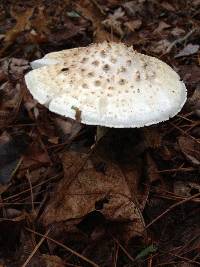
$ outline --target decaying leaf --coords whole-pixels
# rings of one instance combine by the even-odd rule
[[[49,203],[43,215],[43,221],[45,225],[63,221],[67,221],[73,219],[82,218],[93,211],[98,210],[107,220],[123,222],[130,221],[140,221],[140,215],[132,197],[132,196],[122,171],[116,165],[107,163],[104,172],[95,169],[97,162],[93,165],[91,161],[87,159],[86,155],[80,154],[73,152],[67,152],[63,158],[63,163],[65,178],[60,182]]]

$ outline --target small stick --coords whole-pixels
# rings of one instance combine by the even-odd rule
[[[173,42],[171,44],[167,49],[165,54],[166,54],[170,53],[172,49],[176,44],[181,43],[187,40],[196,30],[196,28],[193,29],[184,36],[178,39],[177,39]]]
[[[90,264],[94,267],[101,267],[95,263],[91,260],[85,257],[79,253],[70,248],[63,244],[58,241],[57,241],[54,239],[44,235],[40,233],[30,229],[26,227],[25,228],[26,230],[39,236],[43,237],[48,240],[51,241],[56,244],[60,246],[69,252],[75,255],[80,258],[86,262]]]
[[[39,248],[43,242],[46,238],[50,231],[50,229],[47,230],[47,231],[43,236],[35,247],[34,249],[25,262],[22,266],[22,267],[26,267],[29,263],[32,258]]]
[[[119,242],[113,235],[112,237],[113,239],[116,243],[121,249],[129,259],[133,262],[135,262],[135,260],[127,251]]]
[[[36,214],[34,204],[33,190],[31,180],[30,174],[28,170],[27,171],[26,176],[28,180],[30,188],[31,201],[32,205],[31,203],[32,207],[32,211],[35,215]]]
[[[149,228],[150,226],[160,219],[169,212],[173,209],[187,202],[188,202],[193,199],[200,196],[200,193],[198,193],[194,195],[181,201],[174,204],[167,209],[161,214],[154,219],[147,225],[146,225],[145,229]]]

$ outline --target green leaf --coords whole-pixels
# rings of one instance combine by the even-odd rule
[[[72,10],[73,11],[67,12],[67,14],[68,16],[74,18],[80,17],[80,16],[76,11]]]
[[[152,253],[156,252],[157,251],[157,247],[155,245],[151,244],[151,245],[143,249],[136,257],[136,259],[140,259],[145,257]]]

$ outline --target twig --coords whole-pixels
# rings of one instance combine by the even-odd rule
[[[200,144],[200,141],[199,141],[195,138],[183,130],[182,129],[171,122],[168,123],[178,130],[184,135],[185,135],[189,137],[193,140],[199,144]]]
[[[29,263],[32,258],[39,248],[44,241],[47,237],[48,233],[49,235],[50,229],[47,230],[47,231],[43,236],[35,247],[34,249],[25,262],[22,266],[22,267],[26,267]]]
[[[186,199],[186,197],[180,196],[175,196],[171,195],[173,196],[168,196],[159,194],[155,194],[156,197],[170,200],[174,200],[174,201]],[[192,201],[196,203],[200,203],[200,199],[199,198],[191,200]]]
[[[27,171],[26,176],[28,180],[30,188],[31,202],[32,207],[32,211],[35,215],[36,214],[34,204],[33,190],[31,180],[29,171]]]
[[[25,190],[16,194],[15,194],[3,199],[2,201],[6,201],[12,199],[21,195],[25,193],[30,192],[30,188],[29,188]],[[61,174],[58,174],[54,176],[49,178],[49,179],[46,180],[34,186],[32,186],[32,189],[34,189],[48,182],[61,176]]]
[[[115,253],[114,257],[114,261],[113,266],[116,267],[117,267],[117,263],[119,251],[119,244],[116,243]]]
[[[106,14],[103,9],[98,3],[96,0],[90,0],[99,10],[102,14],[102,15],[106,15]]]
[[[200,266],[200,262],[198,262],[194,260],[189,259],[185,257],[172,253],[168,253],[171,255],[185,261],[196,264],[196,265]]]
[[[116,243],[121,249],[129,259],[133,262],[135,262],[135,260],[127,251],[119,242],[113,235],[112,237],[113,239]]]
[[[189,168],[179,168],[169,169],[156,171],[156,173],[164,173],[179,172],[191,172],[196,170],[196,169],[192,167],[187,167]]]
[[[153,260],[152,255],[148,260],[147,265],[148,263],[148,267],[152,267],[153,265],[152,264]]]
[[[3,205],[1,206],[15,205],[32,205],[32,202],[4,202],[2,203]],[[39,204],[42,202],[33,202],[35,204]]]
[[[154,219],[147,225],[146,225],[145,229],[149,228],[150,226],[160,219],[169,212],[173,209],[187,202],[188,202],[193,199],[200,196],[200,193],[198,193],[190,197],[180,201],[174,204],[167,209],[161,214]]]
[[[174,267],[176,263],[177,264],[180,263],[178,264],[186,262],[184,261],[178,261],[180,262],[176,261],[172,261],[170,262],[166,262],[157,264],[153,267],[164,266],[168,265],[167,266],[174,264],[173,265]]]
[[[48,240],[60,246],[69,252],[75,255],[91,265],[95,267],[100,267],[100,266],[96,264],[96,263],[89,259],[85,257],[79,253],[70,248],[65,245],[54,239],[44,235],[40,233],[30,229],[26,227],[25,228],[26,230],[39,236],[43,237]]]
[[[181,43],[187,40],[196,30],[196,28],[195,28],[190,31],[184,36],[178,39],[177,39],[173,42],[171,44],[167,49],[165,54],[166,54],[170,53],[172,49],[176,44]]]

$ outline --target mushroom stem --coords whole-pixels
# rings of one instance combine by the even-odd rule
[[[96,142],[98,142],[105,134],[106,136],[107,131],[108,133],[109,128],[107,127],[101,126],[97,126],[96,137]]]

